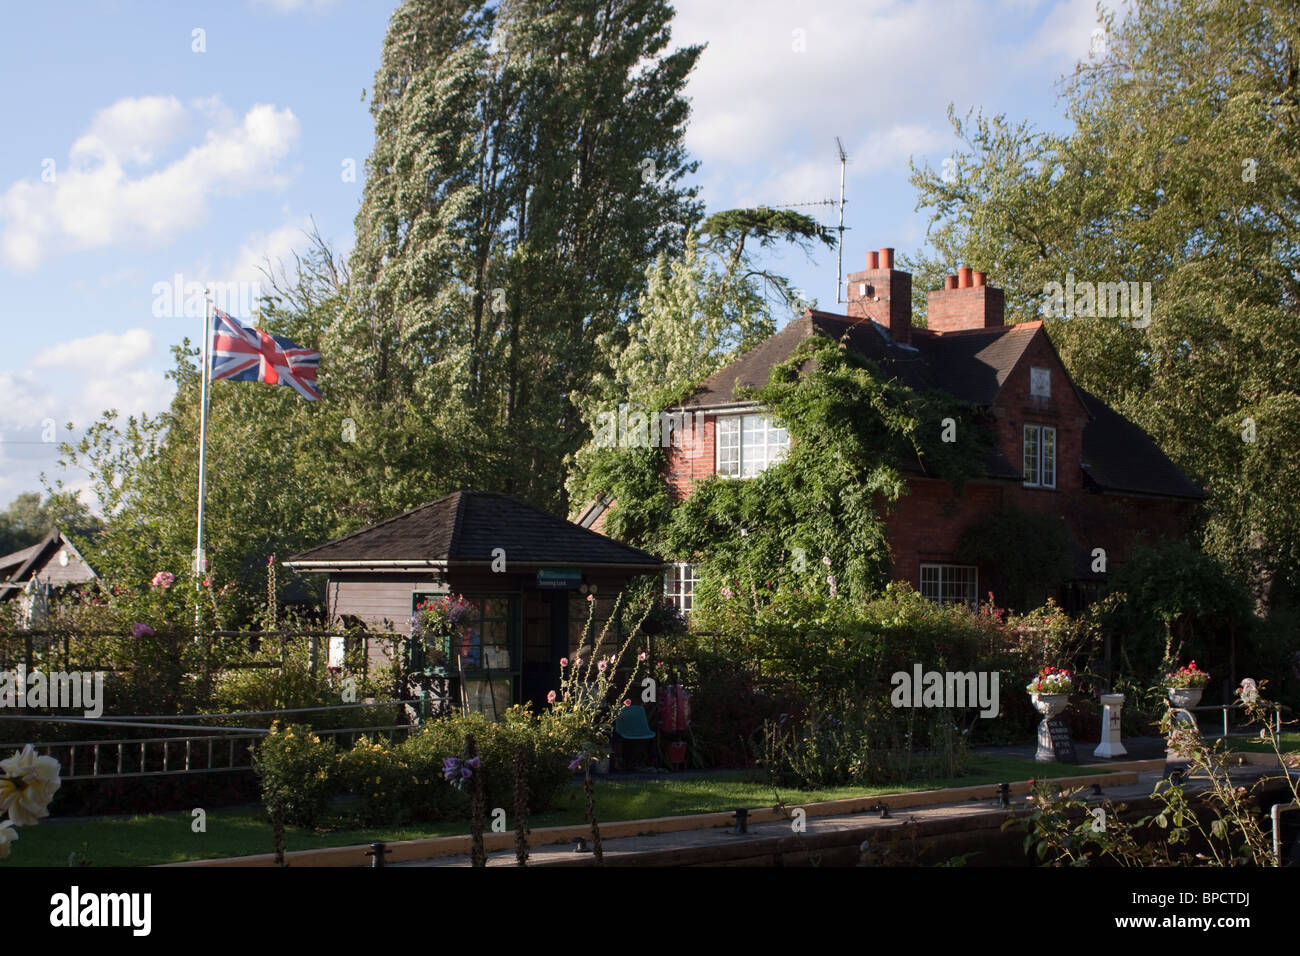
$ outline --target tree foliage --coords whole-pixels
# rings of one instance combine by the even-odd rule
[[[1052,337],[1074,379],[1140,425],[1210,494],[1200,530],[1204,546],[1254,578],[1264,601],[1300,586],[1300,529],[1293,503],[1300,495],[1295,455],[1281,456],[1300,427],[1300,326],[1296,315],[1300,294],[1300,29],[1291,4],[1282,0],[1136,0],[1121,18],[1105,14],[1106,51],[1081,62],[1062,87],[1073,129],[1062,135],[1044,134],[1000,116],[951,117],[964,146],[945,170],[913,168],[920,206],[930,210],[932,255],[914,261],[922,290],[960,263],[986,271],[1006,290],[1009,321],[1045,318],[1045,285],[1074,280],[1151,283],[1153,309],[1149,327],[1123,317],[1071,319],[1050,324]]]

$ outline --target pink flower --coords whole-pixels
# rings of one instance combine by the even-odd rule
[[[557,693],[553,690],[548,693],[547,699],[548,704],[552,704],[556,701]]]
[[[604,672],[607,667],[607,662],[603,660],[598,662],[598,672]]]
[[[168,589],[175,582],[175,576],[169,572],[163,571],[159,571],[154,577],[151,582],[153,586]]]
[[[625,699],[624,703],[624,707],[631,706],[631,700],[629,699]]]
[[[587,601],[590,602],[594,601],[594,595],[588,594],[586,598]]]
[[[721,590],[721,595],[727,600],[731,600],[733,596],[733,593],[730,587],[724,586]]]
[[[563,668],[567,667],[569,662],[567,658],[561,658],[560,662],[560,667]]]
[[[639,654],[638,661],[644,661],[647,659],[647,655],[644,651]]]
[[[583,660],[582,658],[578,658],[575,663],[575,666],[580,667],[583,665]]]

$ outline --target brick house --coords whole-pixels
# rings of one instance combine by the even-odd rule
[[[696,442],[669,445],[666,478],[678,500],[690,495],[698,483],[716,474],[744,479],[779,459],[788,447],[788,436],[736,390],[766,386],[771,371],[811,335],[841,341],[910,388],[942,390],[979,408],[978,419],[993,431],[996,446],[978,477],[956,494],[948,482],[924,474],[917,465],[905,471],[909,488],[886,517],[893,579],[905,581],[936,602],[977,602],[989,589],[980,583],[995,576],[994,569],[962,563],[957,557],[959,539],[976,522],[1009,508],[1061,517],[1072,539],[1074,574],[1054,597],[1069,610],[1091,601],[1104,577],[1096,557],[1103,553],[1107,572],[1121,565],[1139,533],[1151,540],[1181,536],[1191,509],[1204,496],[1143,431],[1072,382],[1042,321],[1005,326],[1003,290],[988,286],[984,275],[965,268],[927,296],[928,329],[912,325],[912,275],[893,268],[893,249],[868,253],[866,270],[848,275],[847,315],[811,310],[698,385],[678,410],[695,421]],[[665,595],[675,606],[689,611],[695,578],[693,566],[677,563],[666,576]],[[599,503],[583,515],[583,523],[600,529],[606,503]]]

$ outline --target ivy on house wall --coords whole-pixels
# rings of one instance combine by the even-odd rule
[[[712,477],[699,484],[687,500],[674,504],[663,476],[665,457],[660,449],[635,449],[605,458],[602,466],[607,494],[617,500],[605,526],[610,534],[672,559],[693,562],[702,569],[695,606],[716,600],[724,588],[750,591],[783,586],[829,593],[831,576],[839,593],[864,597],[882,588],[889,578],[890,561],[884,521],[885,509],[907,491],[905,472],[921,468],[925,475],[949,480],[958,491],[963,481],[981,472],[993,437],[976,425],[975,409],[941,392],[918,392],[886,377],[877,366],[836,341],[817,336],[803,343],[786,362],[773,369],[768,385],[743,395],[760,403],[790,434],[790,449],[786,457],[749,480]],[[957,427],[944,429],[949,417]]]

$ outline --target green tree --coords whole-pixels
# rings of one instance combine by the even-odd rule
[[[914,169],[920,207],[930,208],[932,254],[916,264],[930,279],[960,263],[989,271],[1007,291],[1010,320],[1047,318],[1046,284],[1074,280],[1151,283],[1150,326],[1128,316],[1054,321],[1049,331],[1077,382],[1144,427],[1211,496],[1199,521],[1203,545],[1254,580],[1262,606],[1300,586],[1300,528],[1293,503],[1300,494],[1300,472],[1284,450],[1300,422],[1300,324],[1295,320],[1300,287],[1300,23],[1285,0],[1136,0],[1121,18],[1105,14],[1106,52],[1081,63],[1062,85],[1073,129],[1061,136],[1041,134],[1000,117],[953,122],[966,144],[947,171]]]
[[[376,390],[396,419],[417,416],[428,448],[447,447],[439,491],[466,486],[501,489],[552,507],[563,503],[562,462],[583,442],[584,425],[569,396],[603,373],[595,339],[621,325],[643,288],[645,264],[661,252],[675,251],[699,208],[680,180],[694,170],[681,144],[689,107],[681,91],[701,48],[667,51],[672,8],[658,0],[506,0],[498,5],[412,0],[394,14],[375,86],[376,145],[358,220],[350,324],[372,344],[354,359],[375,368]]]
[[[0,555],[8,554],[36,544],[53,529],[57,528],[74,540],[93,534],[103,525],[75,494],[64,492],[49,494],[43,499],[39,492],[26,492],[17,496],[4,511],[0,511]]]

